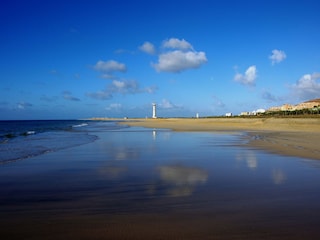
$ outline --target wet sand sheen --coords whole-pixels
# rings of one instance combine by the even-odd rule
[[[319,148],[320,136],[320,118],[236,118],[225,118],[197,119],[171,118],[173,119],[135,119],[122,122],[120,124],[126,124],[130,126],[141,126],[151,128],[167,128],[176,131],[244,131],[249,133],[248,142],[249,146],[267,150],[276,153],[285,155],[302,157],[320,160],[320,152]]]

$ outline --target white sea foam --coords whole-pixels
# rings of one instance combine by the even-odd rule
[[[83,124],[73,125],[72,128],[77,128],[87,126],[89,125],[86,123],[81,123]]]

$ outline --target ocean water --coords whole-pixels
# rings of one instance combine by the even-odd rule
[[[0,164],[2,164],[27,158],[58,150],[88,143],[94,141],[97,137],[93,134],[88,133],[90,132],[94,132],[94,128],[102,124],[103,124],[104,130],[120,128],[112,121],[103,123],[83,120],[36,120],[38,121],[29,120],[27,121],[0,121]]]
[[[66,134],[63,148],[0,165],[0,209],[1,239],[90,239],[303,239],[318,239],[320,235],[319,227],[320,197],[320,166],[319,161],[272,154],[243,146],[243,132],[214,133],[208,132],[175,132],[165,129],[154,129],[120,126],[113,122],[89,122],[80,122],[77,129],[52,131],[56,134]],[[69,144],[82,136],[87,136],[91,140],[78,144]],[[43,134],[52,136],[52,132],[48,131]],[[37,133],[23,138],[36,137]],[[25,137],[20,136],[9,141]],[[42,146],[41,139],[37,139]]]

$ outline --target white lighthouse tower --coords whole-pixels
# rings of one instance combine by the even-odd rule
[[[157,118],[156,113],[156,103],[152,103],[152,118]]]

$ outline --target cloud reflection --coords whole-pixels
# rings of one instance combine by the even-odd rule
[[[128,168],[126,167],[111,166],[107,166],[99,170],[100,173],[110,179],[117,179],[122,176],[126,174],[128,170]]]
[[[245,153],[237,154],[236,159],[240,161],[245,160],[248,168],[252,169],[253,170],[257,168],[258,166],[258,161],[256,156],[254,152],[252,151],[246,151]]]
[[[183,165],[172,165],[168,166],[162,166],[158,168],[161,180],[162,180],[169,185],[169,189],[167,191],[168,196],[175,197],[187,196],[191,195],[194,191],[196,186],[200,184],[204,184],[207,180],[208,176],[207,172],[199,168],[182,166]]]
[[[158,137],[161,136],[161,139],[164,140],[169,140],[171,138],[171,134],[173,134],[169,131],[163,130],[159,131],[158,129],[153,129],[152,132],[152,138],[154,141],[157,140]]]
[[[272,179],[274,183],[275,184],[280,185],[278,184],[283,184],[285,182],[286,178],[286,174],[280,169],[273,169],[272,174]]]
[[[120,161],[129,160],[136,160],[140,158],[141,152],[140,154],[141,149],[136,147],[118,146],[114,145],[116,144],[114,144],[109,143],[105,149],[108,151],[108,154],[112,160]]]

